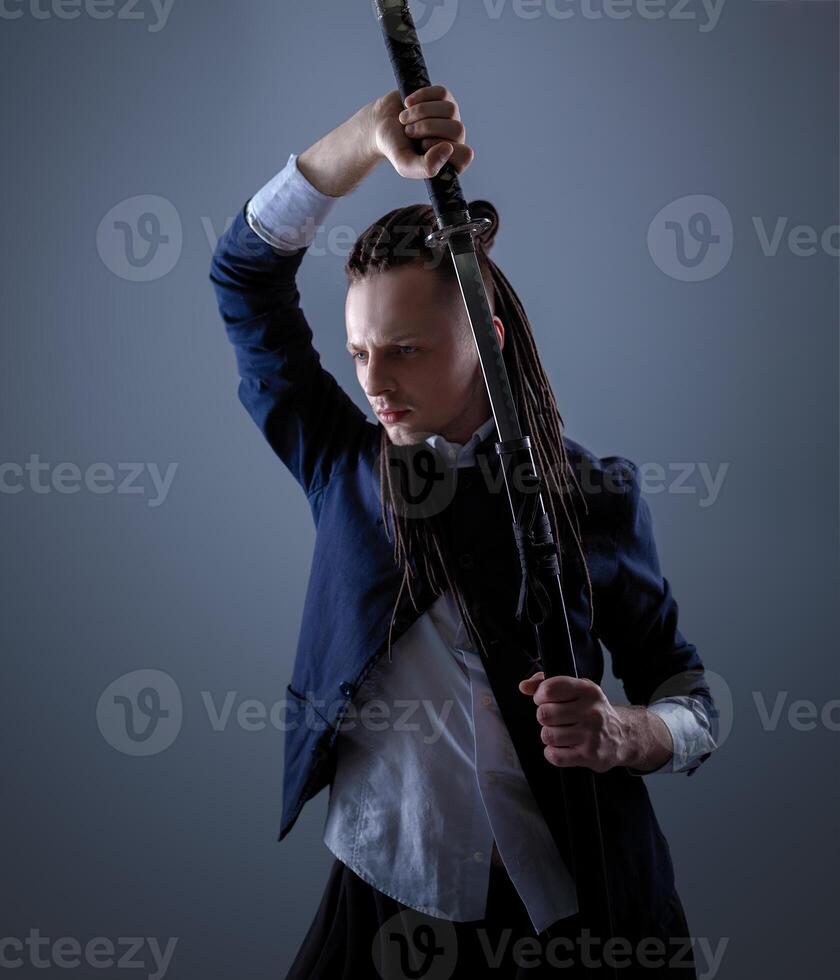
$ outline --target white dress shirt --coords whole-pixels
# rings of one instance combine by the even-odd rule
[[[451,595],[447,591],[393,644],[391,661],[382,657],[364,680],[342,725],[336,744],[336,770],[331,786],[323,841],[336,857],[373,886],[411,908],[454,921],[477,920],[485,914],[493,842],[537,932],[578,910],[574,881],[564,863],[525,778],[478,653],[468,645],[462,621]],[[305,179],[291,154],[285,167],[246,204],[246,218],[253,231],[279,251],[292,252],[309,245],[337,198],[323,194]],[[671,733],[675,752],[655,773],[687,772],[699,766],[699,756],[714,749],[711,722],[700,699],[677,695],[652,702],[647,708],[661,717]],[[475,446],[495,428],[491,415],[463,446],[433,434],[425,440],[452,466],[473,466]]]
[[[464,624],[448,590],[392,645],[392,661],[382,656],[360,687],[350,729],[343,722],[337,741],[336,773],[331,788],[323,841],[338,858],[379,890],[427,914],[458,921],[484,918],[493,841],[537,931],[577,911],[576,888],[525,778],[478,653],[467,642]],[[458,452],[456,465],[472,465],[474,446],[495,428],[491,415],[463,448],[434,434],[425,441],[448,454]],[[365,716],[364,704],[381,706],[379,715]]]

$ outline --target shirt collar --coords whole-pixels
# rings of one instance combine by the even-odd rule
[[[437,451],[450,465],[458,467],[475,465],[475,452],[478,445],[483,442],[495,430],[495,421],[492,414],[475,430],[468,441],[464,444],[449,441],[439,434],[434,434],[426,438],[425,442]]]

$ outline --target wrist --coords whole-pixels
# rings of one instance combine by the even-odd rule
[[[338,126],[301,153],[297,160],[298,169],[315,189],[330,197],[342,197],[350,193],[374,168],[380,159],[375,140],[375,103],[370,103],[358,110]]]
[[[639,771],[654,771],[662,767],[673,755],[673,741],[670,730],[661,717],[640,705],[614,707],[626,729],[626,733],[620,754],[620,765]]]
[[[358,113],[361,132],[360,144],[365,148],[365,153],[372,167],[385,158],[378,144],[377,133],[378,118],[382,108],[382,97],[380,96],[361,108]]]

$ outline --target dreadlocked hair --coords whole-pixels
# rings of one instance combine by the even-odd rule
[[[571,499],[570,481],[574,485],[586,511],[586,503],[566,454],[562,436],[564,425],[549,381],[538,354],[532,329],[519,297],[502,271],[489,257],[499,226],[499,215],[493,204],[481,198],[467,205],[472,219],[487,217],[491,222],[475,240],[478,260],[493,314],[499,316],[505,327],[503,354],[515,406],[524,431],[529,435],[537,469],[541,476],[544,500],[554,538],[562,559],[561,538],[558,516],[561,510],[582,562],[590,603],[590,630],[595,619],[592,585],[581,541],[580,528]],[[407,519],[401,514],[388,460],[391,442],[385,427],[381,426],[379,466],[381,515],[389,541],[393,533],[395,565],[403,567],[403,576],[389,627],[387,653],[391,660],[391,631],[404,589],[408,590],[413,607],[419,611],[412,585],[411,558],[421,561],[426,579],[436,597],[448,589],[457,606],[470,640],[486,649],[455,576],[441,525],[435,519]],[[344,268],[348,286],[411,262],[433,270],[447,281],[457,284],[457,276],[448,246],[428,248],[424,238],[437,227],[432,205],[411,205],[390,211],[362,233],[351,250]]]

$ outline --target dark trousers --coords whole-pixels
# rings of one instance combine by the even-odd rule
[[[651,980],[664,974],[687,980],[696,980],[689,938],[689,930],[678,894],[671,896],[671,920],[656,935],[599,942],[582,934],[578,915],[563,919],[539,934],[535,932],[524,906],[505,869],[491,865],[486,918],[468,922],[453,922],[421,913],[380,892],[339,861],[335,860],[320,904],[285,980],[442,980],[490,977],[500,980],[540,980],[547,977],[624,978]]]

